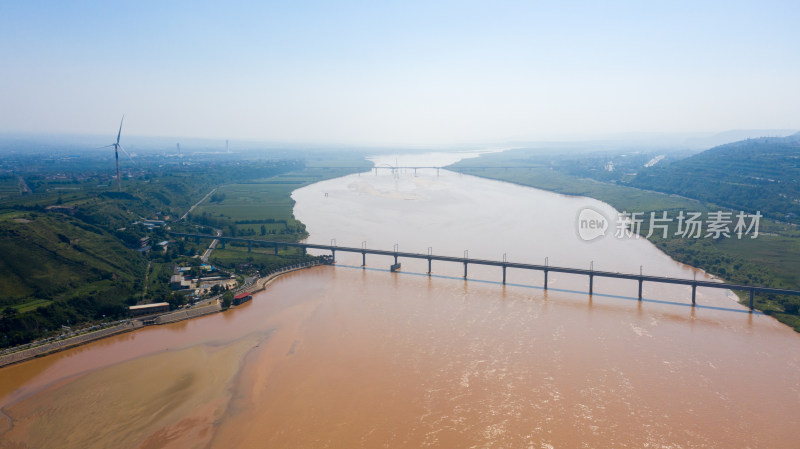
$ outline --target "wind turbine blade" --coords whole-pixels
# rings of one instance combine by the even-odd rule
[[[123,123],[124,119],[124,115],[123,115],[121,120],[118,134],[117,138],[116,143],[119,144],[121,134],[121,130]]]
[[[109,148],[114,146],[114,144],[108,144],[110,145],[106,145],[101,147],[94,148],[94,150],[105,149],[105,148]]]
[[[128,157],[135,165],[136,163],[136,162],[128,152],[120,145],[118,145],[118,146]]]

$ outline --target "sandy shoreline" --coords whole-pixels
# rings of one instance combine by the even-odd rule
[[[208,431],[224,413],[233,393],[232,386],[241,369],[244,357],[263,340],[262,336],[254,335],[230,344],[221,345],[205,344],[174,351],[166,351],[146,357],[134,359],[55,384],[5,408],[4,412],[10,417],[13,424],[2,436],[0,446],[47,447],[54,441],[60,441],[59,447],[68,448],[97,447],[203,447],[214,434]],[[165,378],[162,374],[170,370],[174,371],[174,376]],[[123,382],[128,388],[118,388]]]

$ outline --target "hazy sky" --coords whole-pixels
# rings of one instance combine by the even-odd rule
[[[633,1],[629,2],[451,1],[278,2],[72,1],[0,0],[0,132],[94,133],[114,135],[121,115],[126,113],[126,133],[133,135],[199,137],[304,142],[405,145],[431,145],[535,139],[578,134],[637,132],[694,132],[749,128],[800,128],[800,1]]]

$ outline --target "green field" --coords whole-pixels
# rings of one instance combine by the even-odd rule
[[[299,181],[290,184],[276,183],[266,180],[256,183],[226,185],[218,188],[216,195],[223,199],[219,201],[207,201],[197,207],[193,213],[193,217],[200,216],[204,214],[214,217],[220,217],[236,224],[242,221],[259,221],[271,225],[270,229],[284,229],[289,225],[296,224],[292,214],[294,203],[290,197],[291,191],[307,184]],[[278,225],[275,221],[280,221],[284,226]],[[266,223],[269,219],[273,223]]]
[[[23,313],[35,310],[36,309],[50,305],[53,301],[49,300],[40,299],[36,300],[30,301],[22,305],[14,306],[17,309],[18,313]]]
[[[307,237],[306,227],[293,216],[294,201],[290,194],[298,188],[328,179],[334,178],[369,169],[372,165],[358,155],[352,154],[332,158],[319,158],[308,161],[303,169],[263,178],[252,179],[245,183],[227,184],[218,188],[214,195],[198,206],[191,215],[190,221],[209,226],[222,231],[224,235],[278,241],[295,242]],[[246,267],[249,272],[274,270],[286,265],[312,259],[297,248],[279,248],[279,254],[275,256],[273,247],[252,246],[249,252],[244,244],[229,243],[223,248],[219,244],[209,259],[214,265],[229,269]]]
[[[371,165],[359,157],[353,156],[334,159],[319,159],[311,161],[303,169],[269,177],[250,180],[246,183],[229,184],[219,187],[214,195],[197,207],[189,220],[222,230],[223,235],[284,241],[297,241],[307,236],[304,225],[295,219],[293,212],[294,202],[291,198],[291,192],[299,188],[324,180],[334,178],[361,171],[368,170]]]
[[[215,249],[210,260],[213,265],[230,269],[239,268],[246,272],[254,272],[257,270],[262,273],[279,269],[281,267],[303,261],[314,259],[314,256],[309,256],[304,254],[300,248],[280,249],[277,256],[272,248],[253,248],[249,252],[246,246],[236,246],[228,244],[224,249],[221,248]],[[245,264],[246,268],[242,267]]]

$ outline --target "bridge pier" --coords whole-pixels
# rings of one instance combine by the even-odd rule
[[[366,264],[366,252],[364,251],[362,251],[362,268],[365,268]]]
[[[439,176],[439,168],[437,167],[436,171],[437,169],[437,176]]]
[[[427,254],[402,252],[403,257],[417,259],[428,259],[428,275],[432,277],[432,260],[460,263],[464,263],[464,279],[468,279],[468,266],[470,261],[479,265],[500,266],[503,270],[503,284],[507,284],[507,271],[508,267],[544,272],[544,290],[549,289],[549,271],[589,276],[589,295],[594,295],[594,276],[618,278],[638,281],[638,300],[643,301],[643,282],[666,283],[692,286],[692,307],[696,306],[697,287],[722,288],[740,291],[749,291],[749,306],[751,313],[755,311],[755,293],[786,294],[800,296],[800,290],[789,290],[763,286],[716,283],[694,279],[694,280],[642,275],[641,268],[639,275],[599,271],[595,273],[591,262],[589,270],[564,267],[549,267],[547,257],[543,265],[524,264],[508,262],[505,256],[500,260],[469,259],[467,250],[462,258],[434,255],[430,246]],[[307,254],[307,249],[330,250],[332,255],[323,257],[326,264],[335,264],[335,254],[337,250],[355,253],[362,253],[362,266],[366,267],[366,253],[393,257],[397,267],[392,271],[399,269],[399,259],[400,253],[396,244],[393,251],[367,249],[363,243],[361,248],[337,247],[333,238],[331,245],[271,241],[228,236],[204,235],[170,232],[169,234],[188,242],[192,239],[204,239],[217,240],[219,247],[226,248],[228,241],[247,246],[248,252],[252,252],[252,248],[267,248],[272,247],[274,252],[280,254],[280,248],[301,248],[303,255]]]

